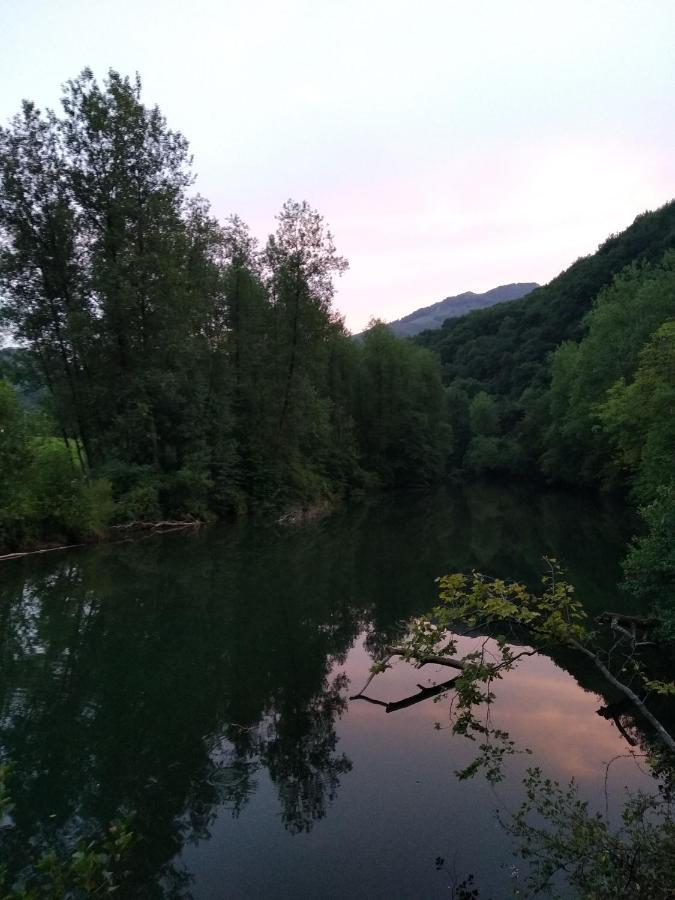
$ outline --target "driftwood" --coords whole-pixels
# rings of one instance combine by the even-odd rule
[[[134,522],[111,526],[109,530],[119,532],[148,532],[148,536],[157,532],[166,533],[177,530],[199,527],[203,524],[201,520],[191,518],[187,520],[148,522]],[[61,545],[28,551],[15,552],[10,554],[0,555],[0,562],[23,558],[29,556],[90,546],[97,541],[90,541],[68,545]],[[130,537],[125,537],[119,540],[107,541],[112,544],[128,542],[134,539]]]
[[[136,521],[111,526],[111,529],[119,531],[130,531],[145,530],[156,531],[169,529],[173,530],[187,528],[194,528],[202,525],[201,520],[191,518],[184,520],[166,520],[154,522]]]
[[[332,509],[332,505],[327,502],[323,502],[308,506],[296,507],[289,509],[275,520],[278,525],[288,526],[305,525],[320,520],[329,514]]]
[[[385,702],[367,696],[365,692],[372,681],[388,664],[393,656],[407,657],[408,647],[390,646],[387,649],[388,656],[379,662],[378,666],[370,675],[360,692],[349,697],[350,701],[360,699],[375,705],[383,706],[388,713],[409,707],[451,689],[459,676],[453,678],[437,685],[425,686],[418,684],[419,692],[396,702]],[[466,667],[464,661],[454,658],[437,655],[430,655],[423,657],[408,660],[417,667],[429,664],[445,666],[463,671]],[[537,651],[531,650],[525,650],[514,656],[512,662],[521,657],[534,655]]]
[[[372,704],[384,707],[387,714],[416,704],[446,691],[452,688],[458,676],[440,684],[428,686],[418,684],[419,692],[401,700],[392,702],[385,702],[368,696],[364,693],[375,677],[389,662],[393,656],[406,656],[408,652],[406,647],[390,646],[386,648],[388,655],[380,661],[377,668],[371,672],[361,691],[349,697],[349,700],[363,700]],[[441,665],[463,670],[465,666],[461,660],[441,656],[432,655],[410,661],[418,667],[428,664]]]

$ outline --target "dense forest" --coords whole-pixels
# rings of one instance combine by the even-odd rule
[[[626,575],[635,590],[660,606],[668,605],[675,576],[675,202],[638,217],[632,226],[526,297],[453,319],[413,340],[398,340],[382,323],[374,323],[359,342],[352,340],[333,305],[335,280],[347,267],[323,218],[305,202],[286,202],[267,241],[260,246],[237,215],[220,224],[194,192],[188,143],[141,100],[141,84],[111,71],[101,85],[88,69],[64,87],[61,113],[42,112],[29,102],[0,134],[1,325],[14,346],[0,357],[0,544],[7,549],[103,535],[112,524],[193,518],[200,520],[337,500],[372,488],[428,485],[446,477],[538,475],[555,482],[625,490],[643,511],[648,533],[630,550]]]
[[[276,230],[261,247],[236,215],[221,225],[210,214],[207,202],[188,193],[193,181],[186,139],[169,129],[159,110],[142,105],[140,83],[111,72],[102,87],[88,70],[65,86],[62,114],[42,113],[29,102],[0,135],[1,322],[18,348],[3,354],[0,389],[0,545],[11,548],[49,539],[71,539],[104,533],[109,523],[193,517],[203,520],[249,510],[329,500],[372,486],[428,483],[443,474],[449,443],[438,360],[430,351],[393,339],[384,327],[374,328],[360,347],[353,342],[333,307],[334,280],[346,267],[321,216],[306,203],[286,202],[278,216]]]

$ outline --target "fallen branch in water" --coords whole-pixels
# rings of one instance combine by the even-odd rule
[[[16,552],[0,556],[0,561],[22,558],[30,555],[43,554],[60,550],[80,548],[86,546],[85,542],[76,544],[66,545],[61,545],[29,551]]]
[[[191,518],[187,520],[180,520],[174,521],[168,520],[157,522],[133,522],[110,526],[110,531],[123,532],[150,532],[143,537],[148,537],[157,532],[164,534],[174,531],[190,528],[198,528],[204,523],[200,520]],[[29,556],[90,546],[99,541],[94,540],[73,544],[60,545],[27,551],[14,552],[9,554],[0,555],[0,562],[23,558]],[[111,540],[106,543],[114,544],[125,543],[135,539],[131,537],[124,537],[118,540]]]
[[[111,526],[112,529],[120,531],[145,530],[151,530],[153,531],[171,529],[172,530],[183,528],[194,528],[199,527],[203,524],[201,520],[190,517],[184,520],[164,520],[155,522],[135,521]]]
[[[650,693],[673,694],[674,684],[651,680],[636,656],[640,648],[653,645],[651,641],[638,639],[638,630],[656,625],[658,620],[653,617],[635,616],[609,612],[597,619],[607,622],[617,639],[609,650],[603,648],[595,631],[588,630],[585,621],[586,615],[573,587],[566,582],[555,560],[547,560],[550,574],[544,578],[544,590],[540,595],[530,592],[524,585],[474,573],[471,577],[457,572],[439,579],[441,605],[434,609],[434,628],[441,632],[458,623],[467,623],[473,627],[478,620],[497,630],[505,627],[518,628],[531,634],[533,647],[542,648],[548,644],[565,645],[590,659],[606,681],[632,703],[670,752],[675,754],[675,739],[650,710],[645,702]],[[485,669],[482,659],[475,679],[471,671],[467,672],[469,682],[486,683],[502,668],[511,668],[520,654],[511,657],[510,652],[504,658],[505,665]],[[628,665],[633,682],[638,677],[645,692],[642,697],[620,678]],[[419,619],[414,621],[423,625],[422,638],[429,638],[429,622]],[[621,654],[620,666],[611,662],[613,652]],[[475,691],[467,693],[467,706],[474,704]]]
[[[375,704],[385,706],[388,713],[420,701],[429,697],[447,690],[454,685],[456,677],[442,684],[429,687],[418,686],[422,692],[397,703],[387,703],[365,696],[365,691],[376,676],[389,667],[389,662],[393,656],[400,656],[417,667],[429,664],[451,667],[462,671],[466,670],[466,662],[455,658],[438,655],[427,655],[420,657],[409,658],[409,650],[402,646],[387,646],[388,655],[374,666],[365,684],[357,694],[351,696],[349,700],[362,699]],[[536,654],[536,650],[524,650],[511,658],[508,663],[505,662],[494,669],[495,673],[524,656],[531,656]]]

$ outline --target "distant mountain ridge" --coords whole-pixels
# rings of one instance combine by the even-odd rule
[[[397,337],[411,337],[425,330],[440,328],[446,319],[458,317],[477,309],[483,309],[499,303],[520,299],[538,287],[538,283],[513,283],[496,287],[484,293],[465,292],[455,296],[448,297],[429,306],[421,308],[395,321],[388,323],[388,326]]]

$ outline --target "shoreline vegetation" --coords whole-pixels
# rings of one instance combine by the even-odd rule
[[[87,548],[102,544],[126,543],[176,531],[189,531],[221,525],[225,526],[232,525],[246,517],[260,523],[261,527],[278,526],[286,528],[300,528],[320,522],[348,505],[383,496],[382,488],[356,493],[353,497],[290,505],[281,511],[266,510],[260,513],[253,511],[237,518],[220,519],[212,518],[199,519],[191,516],[175,520],[128,522],[109,526],[105,532],[90,536],[77,542],[64,542],[47,541],[32,544],[22,549],[0,554],[0,562],[53,552]],[[434,484],[398,489],[403,493],[425,494],[450,486],[471,483],[478,485],[501,484],[501,480],[488,475],[475,478],[471,482],[452,475]],[[625,491],[596,492],[598,500],[615,500],[624,514],[631,530],[645,527],[639,516],[629,504]],[[543,490],[573,496],[588,496],[588,491],[582,487],[560,483],[551,483],[541,476],[537,479]],[[515,474],[508,482],[518,485],[532,486],[532,480]]]
[[[61,543],[44,545],[0,555],[0,562],[46,553],[82,548],[100,543],[108,543],[117,544],[162,534],[191,529],[196,530],[216,523],[215,521],[201,520],[194,517],[190,517],[181,520],[135,521],[109,526],[109,530],[98,536],[76,543]],[[298,527],[319,521],[332,513],[336,505],[324,502],[301,506],[293,506],[279,516],[269,518],[268,522],[287,527]]]
[[[217,525],[231,525],[242,518],[217,519],[213,518],[199,519],[193,516],[187,516],[181,520],[133,521],[109,526],[105,532],[90,536],[77,542],[63,542],[47,541],[32,544],[22,549],[7,553],[0,553],[0,562],[53,552],[90,547],[100,544],[115,544],[138,540],[182,530],[196,530]],[[249,513],[264,526],[276,525],[287,528],[301,527],[318,523],[346,505],[382,495],[382,489],[361,492],[348,499],[337,499],[290,505],[283,511],[267,511],[261,514]],[[399,489],[404,492],[425,493],[456,484],[472,483],[451,477],[430,485]],[[635,518],[634,526],[640,525],[640,519],[628,503],[624,492],[598,493],[598,499],[616,499],[625,509],[626,516]],[[587,495],[587,491],[575,486],[558,483],[551,483],[541,478],[541,486],[548,491],[562,492],[566,495]],[[475,484],[500,484],[498,480],[486,476],[473,480]],[[510,481],[515,484],[531,485],[533,480],[515,475]]]

